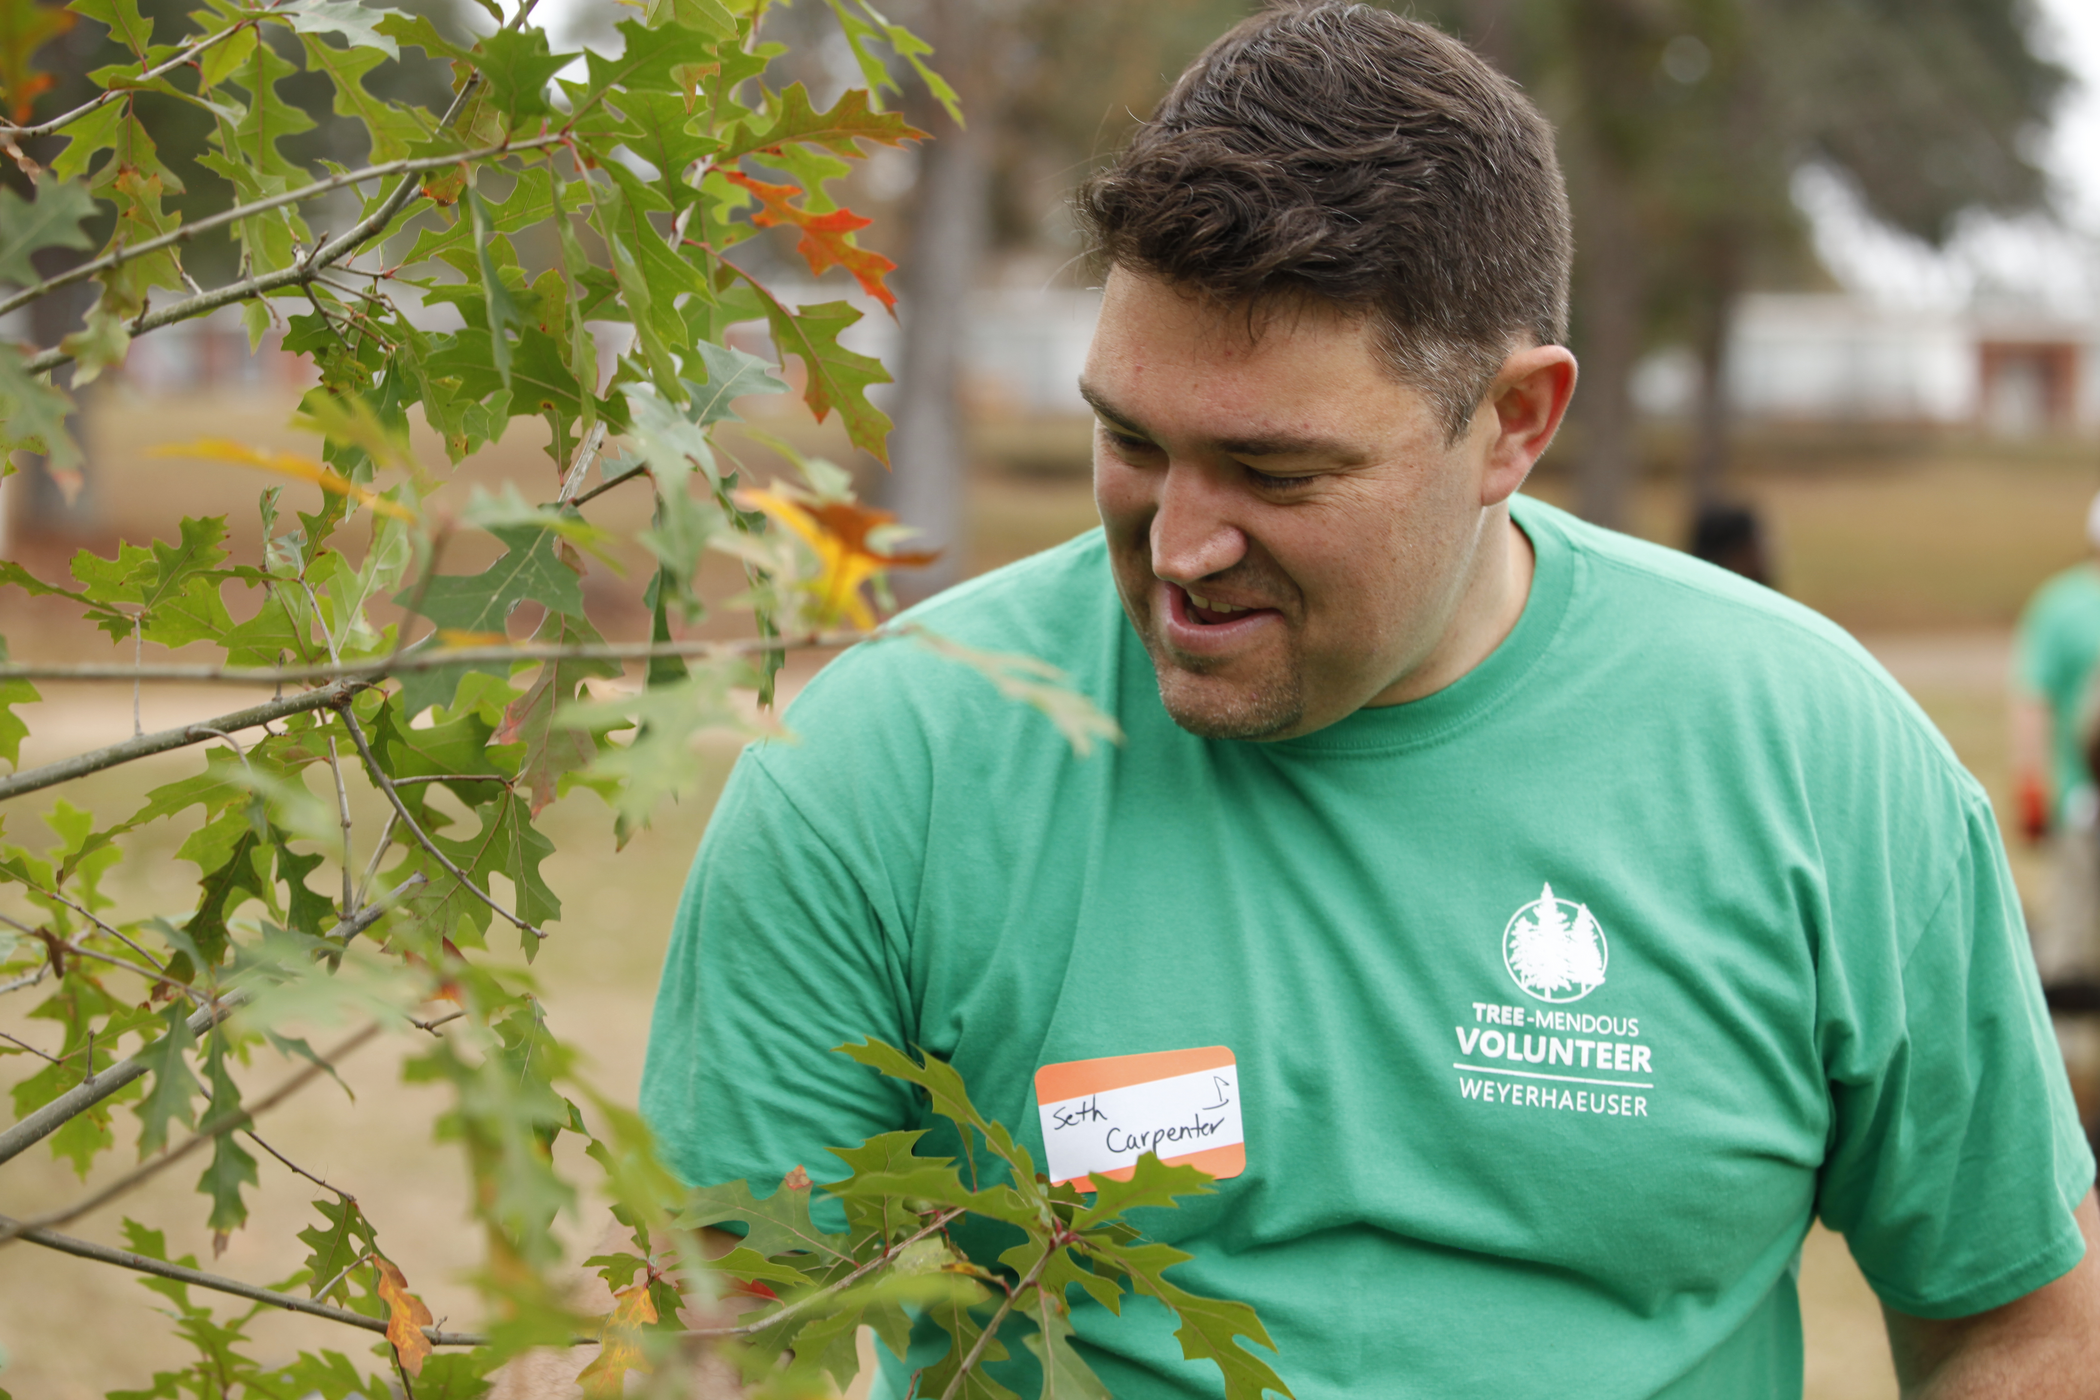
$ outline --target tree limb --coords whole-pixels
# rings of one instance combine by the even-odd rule
[[[27,1221],[14,1221],[0,1228],[0,1245],[8,1244],[27,1230],[66,1224],[127,1192],[225,1133],[247,1126],[254,1118],[291,1096],[321,1074],[331,1072],[334,1064],[381,1032],[381,1025],[375,1021],[305,1068],[252,1106],[246,1106],[206,1125],[180,1145],[149,1160],[99,1190],[67,1206],[41,1214]]]
[[[966,1378],[977,1365],[1005,1319],[1013,1309],[1017,1300],[1029,1287],[1034,1286],[1050,1259],[1063,1250],[1061,1246],[1050,1247],[1007,1296],[983,1330],[975,1345],[964,1359],[940,1400],[951,1400],[962,1390]]]
[[[141,758],[207,740],[222,731],[233,731],[263,725],[273,720],[338,703],[357,688],[355,682],[341,681],[327,686],[193,724],[138,737],[37,768],[17,772],[0,779],[0,801]]]
[[[368,1317],[343,1308],[252,1285],[231,1278],[105,1246],[0,1216],[0,1230],[13,1230],[21,1239],[84,1259],[109,1264],[383,1334],[389,1325],[385,1319]],[[473,1347],[487,1344],[487,1337],[477,1334],[439,1331],[435,1326],[419,1329],[433,1345]]]
[[[73,110],[39,124],[24,127],[0,119],[0,131],[11,143],[51,134],[149,83],[193,62],[200,54],[247,26],[248,21],[243,21],[185,47],[159,65],[131,80],[129,86],[109,88]]]

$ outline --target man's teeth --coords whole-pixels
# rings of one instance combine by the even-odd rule
[[[1245,607],[1213,602],[1188,590],[1188,597],[1195,606],[1203,610],[1226,614],[1242,612],[1249,610]]]

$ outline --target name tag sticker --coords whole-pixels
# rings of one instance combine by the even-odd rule
[[[1038,1069],[1035,1082],[1049,1175],[1053,1183],[1071,1182],[1083,1191],[1096,1190],[1090,1179],[1095,1174],[1126,1181],[1134,1174],[1137,1161],[1150,1150],[1168,1165],[1193,1165],[1219,1179],[1240,1176],[1247,1165],[1236,1061],[1229,1047],[1215,1046],[1060,1063]]]

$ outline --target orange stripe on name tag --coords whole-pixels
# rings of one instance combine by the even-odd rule
[[[1227,1046],[1210,1047],[1099,1058],[1044,1066],[1036,1072],[1035,1083],[1038,1102],[1045,1104],[1234,1064],[1234,1054]]]

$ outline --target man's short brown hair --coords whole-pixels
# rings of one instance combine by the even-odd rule
[[[1361,3],[1284,5],[1246,20],[1213,43],[1180,79],[1114,164],[1084,184],[1075,202],[1082,228],[1105,263],[1159,278],[1247,311],[1315,299],[1372,320],[1380,355],[1395,378],[1428,395],[1453,438],[1463,432],[1506,355],[1526,338],[1543,345],[1564,341],[1572,241],[1567,203],[1549,125],[1513,84],[1457,41],[1428,26]]]

